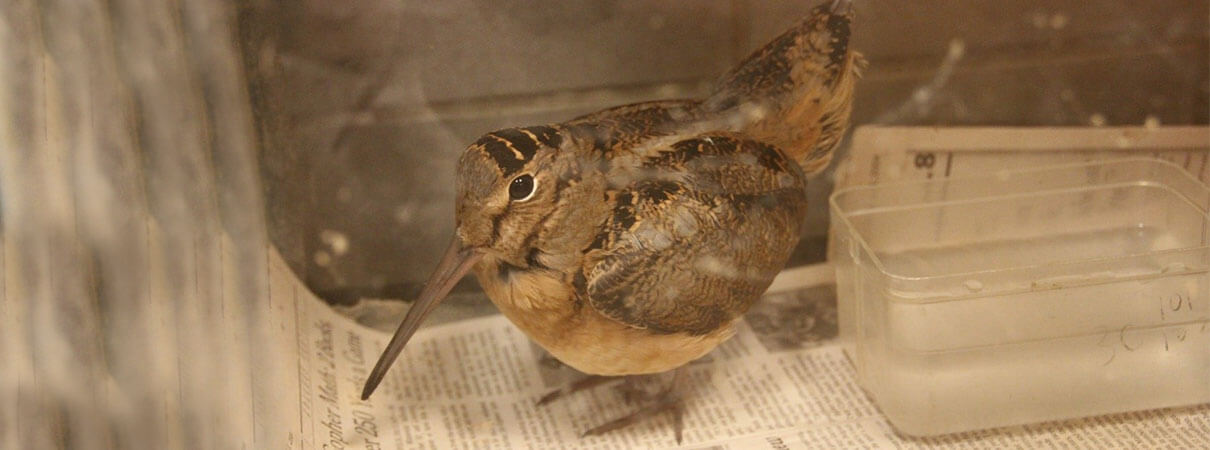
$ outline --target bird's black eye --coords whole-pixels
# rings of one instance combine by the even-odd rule
[[[526,174],[517,177],[512,180],[509,186],[509,192],[510,198],[514,201],[521,201],[528,200],[533,194],[535,190],[535,181],[531,175]]]

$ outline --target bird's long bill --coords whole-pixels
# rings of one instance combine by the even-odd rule
[[[453,287],[482,257],[482,253],[475,249],[464,249],[456,237],[451,243],[440,262],[390,341],[367,379],[360,398],[365,401],[381,382],[389,368],[424,320],[445,297]]]

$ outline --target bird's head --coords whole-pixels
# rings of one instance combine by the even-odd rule
[[[539,231],[557,209],[561,192],[565,189],[577,166],[569,152],[560,152],[564,139],[556,129],[543,126],[499,130],[485,135],[467,148],[457,164],[456,233],[445,253],[369,376],[362,394],[363,399],[368,398],[424,319],[455,285],[484,257],[523,268],[534,258],[534,241]]]
[[[456,239],[466,248],[475,249],[491,257],[516,266],[524,266],[540,228],[558,206],[561,192],[565,189],[572,170],[569,153],[560,151],[564,139],[556,129],[544,126],[506,129],[486,134],[466,149],[458,163],[456,218]]]

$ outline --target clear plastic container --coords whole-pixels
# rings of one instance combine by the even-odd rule
[[[986,176],[850,188],[833,193],[831,259],[836,266],[841,334],[848,344],[861,383],[896,428],[909,435],[930,435],[1108,413],[1210,402],[1210,190],[1177,166],[1158,160],[1135,159],[993,173]]]

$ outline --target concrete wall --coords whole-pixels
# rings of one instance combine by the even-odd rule
[[[705,0],[683,1],[602,0],[524,1],[456,0],[437,2],[382,0],[278,2],[247,0],[240,19],[265,148],[262,158],[273,238],[293,265],[320,294],[338,302],[362,295],[409,297],[425,279],[452,232],[454,162],[464,147],[482,133],[502,127],[553,122],[616,104],[703,94],[714,77],[803,15],[815,1]],[[855,46],[869,57],[870,67],[859,87],[854,114],[856,124],[981,125],[1037,125],[1140,124],[1149,119],[1164,124],[1205,124],[1208,120],[1208,14],[1205,0],[1021,0],[856,0]],[[811,231],[796,255],[794,264],[822,259],[820,240],[826,229],[826,196],[830,188],[826,177],[812,185]]]

